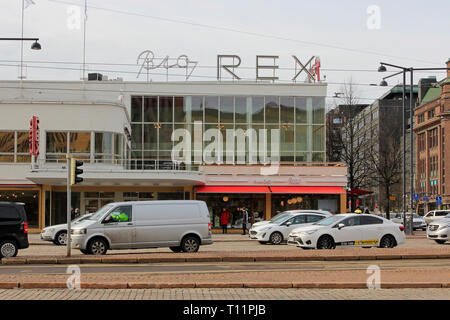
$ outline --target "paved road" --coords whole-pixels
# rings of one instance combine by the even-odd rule
[[[163,263],[141,264],[84,264],[80,265],[81,274],[104,274],[108,273],[115,274],[155,274],[208,273],[227,273],[232,272],[236,273],[259,272],[263,271],[268,272],[273,272],[280,271],[284,272],[309,271],[327,271],[346,270],[365,271],[369,265],[377,265],[382,270],[401,270],[410,271],[431,270],[435,269],[441,271],[445,269],[450,272],[450,260],[446,259],[433,259],[421,260],[392,260],[360,261],[319,261],[285,262],[274,261],[272,262],[253,262],[249,263],[235,262],[207,263]],[[4,265],[0,265],[0,275],[34,275],[41,274],[66,275],[67,265],[18,265],[12,266]]]
[[[262,245],[255,241],[247,241],[249,236],[233,235],[226,236],[218,235],[216,240],[226,240],[224,241],[218,241],[211,245],[202,246],[198,252],[216,252],[220,251],[237,252],[260,251],[291,251],[302,250],[294,246],[282,245],[269,245],[271,244]],[[31,245],[28,249],[20,250],[17,257],[26,256],[49,255],[66,255],[66,246],[56,246],[49,242],[46,243],[49,245]],[[433,241],[420,237],[418,238],[408,239],[404,244],[397,246],[400,248],[431,248],[429,249],[450,247],[450,242],[443,245],[439,245]],[[112,250],[108,251],[108,254],[139,253],[160,253],[171,252],[169,248],[159,248],[157,249],[121,250]],[[73,249],[72,252],[73,256],[82,255],[79,250]],[[31,241],[37,239],[37,235],[32,235]],[[337,250],[346,250],[349,248],[338,247]]]
[[[450,289],[383,289],[377,290],[355,289],[253,289],[241,289],[232,288],[228,289],[125,289],[121,290],[101,289],[82,289],[78,290],[58,289],[8,289],[0,290],[0,300],[109,300],[113,301],[122,300],[357,300],[412,300],[450,300]]]

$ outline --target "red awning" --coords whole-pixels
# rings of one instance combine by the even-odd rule
[[[270,193],[270,191],[268,187],[264,186],[199,186],[201,187],[197,187],[197,193]]]
[[[322,186],[313,186],[309,187],[303,186],[282,186],[274,187],[270,187],[272,193],[295,194],[345,194],[346,192],[342,187]]]

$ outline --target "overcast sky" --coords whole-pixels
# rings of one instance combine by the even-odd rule
[[[145,76],[135,78],[138,71],[137,55],[144,50],[152,50],[157,58],[168,56],[175,59],[182,54],[199,63],[190,80],[215,80],[217,54],[239,55],[242,60],[242,67],[254,68],[256,55],[278,55],[280,68],[294,68],[293,54],[305,63],[311,56],[320,56],[323,75],[328,83],[328,96],[341,91],[342,83],[351,81],[356,84],[366,84],[357,87],[360,103],[369,103],[388,89],[367,85],[380,83],[383,74],[375,72],[381,61],[409,67],[443,67],[450,56],[450,0],[421,1],[401,0],[392,1],[378,0],[321,0],[309,1],[287,0],[270,1],[252,0],[107,0],[88,0],[86,39],[86,60],[90,72],[97,71],[111,78],[121,77],[129,81],[145,80]],[[24,37],[40,37],[41,51],[30,50],[31,42],[24,43],[24,58],[27,66],[26,75],[28,80],[80,80],[83,51],[84,0],[32,0],[36,3],[25,10]],[[21,37],[21,0],[0,0],[0,37]],[[0,79],[17,79],[19,72],[20,42],[0,41]],[[255,78],[255,69],[237,69],[236,73],[243,78]],[[290,80],[294,75],[294,70],[280,70],[277,75],[283,80]],[[401,83],[401,76],[389,80],[390,85]],[[79,16],[72,9],[71,4],[80,5]],[[433,74],[415,73],[416,80]],[[152,81],[165,80],[161,76],[151,75]],[[376,11],[367,11],[372,6],[379,8],[379,20]],[[165,69],[156,69],[151,73],[164,73]],[[169,80],[183,80],[182,77],[171,76]],[[172,69],[169,74],[179,74],[180,70]],[[439,80],[446,74],[434,73]],[[349,71],[332,71],[338,69]]]

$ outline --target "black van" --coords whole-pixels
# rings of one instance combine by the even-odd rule
[[[4,257],[15,257],[19,249],[29,248],[28,235],[28,229],[27,220],[24,203],[10,202],[0,202],[0,259]]]

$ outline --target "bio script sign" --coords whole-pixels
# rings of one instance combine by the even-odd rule
[[[137,60],[137,64],[139,67],[136,78],[139,78],[142,74],[146,74],[148,82],[150,79],[150,70],[165,69],[166,80],[168,81],[169,75],[169,70],[176,69],[180,69],[184,70],[184,76],[186,81],[191,77],[198,66],[199,62],[191,59],[187,55],[183,54],[173,59],[167,55],[164,57],[156,57],[153,51],[149,50],[145,50],[138,55]],[[294,73],[291,80],[296,82],[301,74],[306,74],[306,82],[313,82],[320,81],[320,69],[321,65],[319,56],[313,56],[302,62],[297,56],[292,55],[294,66]],[[280,56],[272,55],[257,55],[255,67],[255,80],[265,80],[274,81],[279,80],[277,73],[280,67],[278,61]],[[217,57],[217,62],[216,66],[217,72],[216,76],[218,81],[222,80],[224,74],[230,76],[234,80],[240,80],[242,79],[239,73],[239,67],[241,67],[242,61],[241,57],[237,55],[219,54]]]

